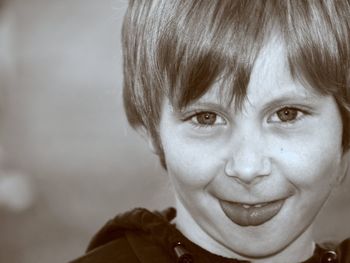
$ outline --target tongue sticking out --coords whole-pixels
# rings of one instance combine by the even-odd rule
[[[278,214],[284,203],[284,200],[277,200],[279,201],[270,202],[255,206],[249,206],[231,202],[224,201],[220,201],[220,204],[224,212],[229,219],[233,222],[241,226],[257,226],[262,224],[273,218],[274,216]]]

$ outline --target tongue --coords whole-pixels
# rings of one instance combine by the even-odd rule
[[[279,201],[270,202],[265,204],[261,207],[256,207],[252,206],[248,208],[244,208],[241,204],[224,201],[220,201],[220,204],[224,212],[229,219],[233,222],[241,226],[257,226],[262,224],[268,221],[278,214],[284,203],[284,200],[277,200]]]

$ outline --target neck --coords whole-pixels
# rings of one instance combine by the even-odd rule
[[[253,258],[245,257],[215,240],[199,226],[187,210],[178,199],[176,199],[177,215],[175,222],[177,227],[181,232],[185,236],[194,243],[206,250],[214,254],[229,258],[232,258],[242,260],[248,260],[255,263],[262,263],[293,262],[301,262],[306,260],[312,256],[314,252],[315,246],[312,236],[312,227],[310,227],[301,235],[284,249],[271,256],[262,258]]]

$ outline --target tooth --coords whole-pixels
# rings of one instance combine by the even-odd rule
[[[242,206],[247,209],[251,207],[251,206],[247,204],[243,204]]]
[[[262,204],[258,204],[254,205],[254,207],[259,208],[263,206]]]

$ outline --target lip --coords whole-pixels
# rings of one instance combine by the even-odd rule
[[[226,216],[233,222],[241,226],[257,226],[265,223],[270,220],[278,214],[282,208],[286,199],[279,199],[273,201],[263,202],[251,204],[242,203],[225,201],[223,200],[219,200],[222,209]]]

